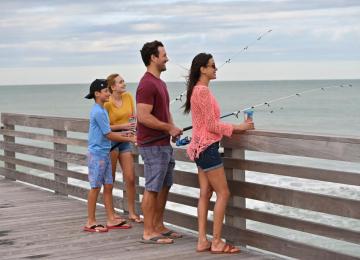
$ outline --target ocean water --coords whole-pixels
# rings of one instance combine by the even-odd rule
[[[315,91],[274,103],[269,107],[264,105],[255,109],[254,118],[256,128],[263,130],[275,130],[343,136],[360,137],[360,80],[303,80],[301,81],[240,81],[226,82],[216,81],[211,83],[211,89],[219,103],[223,114],[243,109],[250,106],[267,102],[271,100],[314,89]],[[88,91],[88,84],[70,84],[64,85],[0,86],[0,112],[19,113],[38,115],[87,118],[93,101],[84,98]],[[288,188],[360,200],[360,188],[350,185],[334,184],[275,175],[250,172],[246,172],[247,181]],[[360,231],[360,221],[276,205],[247,199],[247,207],[317,222]],[[248,228],[299,241],[309,241],[313,244],[360,256],[360,245],[323,238],[315,235],[310,236],[303,233],[260,223],[252,221],[247,221]],[[336,161],[320,160],[292,156],[278,155],[270,155],[265,153],[247,152],[246,157],[250,159],[296,165],[301,165],[360,173],[360,163],[344,163]],[[191,125],[191,117],[182,113],[182,102],[176,101],[171,107],[175,123],[182,128]],[[169,97],[173,99],[185,90],[185,84],[180,82],[168,82]],[[175,184],[174,191],[192,196],[197,196],[197,189],[185,188]],[[196,209],[179,205],[174,203],[168,203],[175,210],[184,211],[196,215]],[[179,163],[176,168],[189,171],[196,172],[195,164]],[[232,116],[224,119],[225,122],[240,123],[243,119],[241,114],[238,119]],[[128,83],[128,89],[135,97],[136,83]],[[86,167],[71,166],[73,170],[86,173]],[[320,88],[332,87],[324,91]],[[45,173],[31,172],[36,175]],[[189,130],[185,135],[191,135]],[[83,186],[87,183],[78,183]]]
[[[257,129],[282,130],[328,134],[360,136],[360,118],[359,113],[360,103],[360,80],[304,80],[300,81],[232,81],[226,82],[216,81],[211,84],[211,88],[219,103],[223,113],[231,112],[271,100],[312,89],[319,89],[323,87],[352,84],[352,87],[335,87],[325,91],[319,90],[311,93],[277,102],[269,107],[263,106],[255,110],[254,118]],[[70,84],[66,85],[38,85],[16,86],[0,86],[0,112],[5,112],[74,117],[86,118],[94,101],[83,98],[88,93],[88,84]],[[191,125],[191,120],[189,116],[184,116],[181,107],[183,103],[179,101],[172,104],[171,108],[176,124],[182,127]],[[168,88],[172,100],[185,90],[185,83],[177,82],[169,82]],[[128,83],[127,88],[135,97],[136,83]],[[223,120],[235,123],[239,121],[232,116]]]

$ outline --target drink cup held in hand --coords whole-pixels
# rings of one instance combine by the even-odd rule
[[[131,129],[131,131],[135,132],[136,130],[136,117],[134,115],[130,115],[132,116],[129,116],[128,121],[130,123],[134,123],[134,125]]]
[[[254,110],[252,109],[248,109],[244,111],[244,118],[245,122],[253,122],[253,116]]]

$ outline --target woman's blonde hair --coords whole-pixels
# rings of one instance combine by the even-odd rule
[[[113,93],[111,86],[112,87],[115,83],[115,79],[120,75],[118,74],[110,74],[107,78],[107,86],[111,94],[112,93]]]

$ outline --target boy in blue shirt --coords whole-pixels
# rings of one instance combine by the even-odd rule
[[[83,229],[89,232],[106,232],[110,229],[127,229],[132,227],[123,219],[116,217],[113,211],[113,201],[112,197],[113,181],[110,156],[111,141],[120,142],[131,142],[135,143],[136,140],[134,135],[126,135],[119,133],[112,132],[110,128],[109,118],[106,109],[104,109],[104,103],[109,100],[110,93],[107,87],[107,83],[105,79],[96,79],[91,83],[89,93],[85,98],[94,99],[95,103],[92,108],[90,114],[88,145],[88,177],[91,188],[88,194],[88,217],[87,222]],[[103,194],[105,207],[107,216],[107,220],[106,227],[97,223],[95,215],[97,198],[102,186],[104,186]]]

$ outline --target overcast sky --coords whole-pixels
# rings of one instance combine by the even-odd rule
[[[208,52],[212,53],[218,66],[231,57],[231,63],[224,65],[218,72],[218,80],[316,79],[329,78],[360,78],[360,1],[356,0],[343,1],[337,0],[312,1],[268,0],[232,1],[209,0],[205,1],[163,1],[159,0],[143,1],[96,0],[76,1],[55,0],[51,1],[29,0],[0,0],[0,85],[14,84],[65,83],[86,83],[114,72],[122,74],[127,81],[137,82],[145,70],[139,52],[145,42],[157,39],[164,43],[169,57],[168,69],[163,75],[163,79],[171,81],[183,81],[187,71],[180,67],[188,67],[193,57],[200,52]],[[258,37],[264,33],[264,37],[257,41]],[[247,51],[242,49],[249,45]]]

